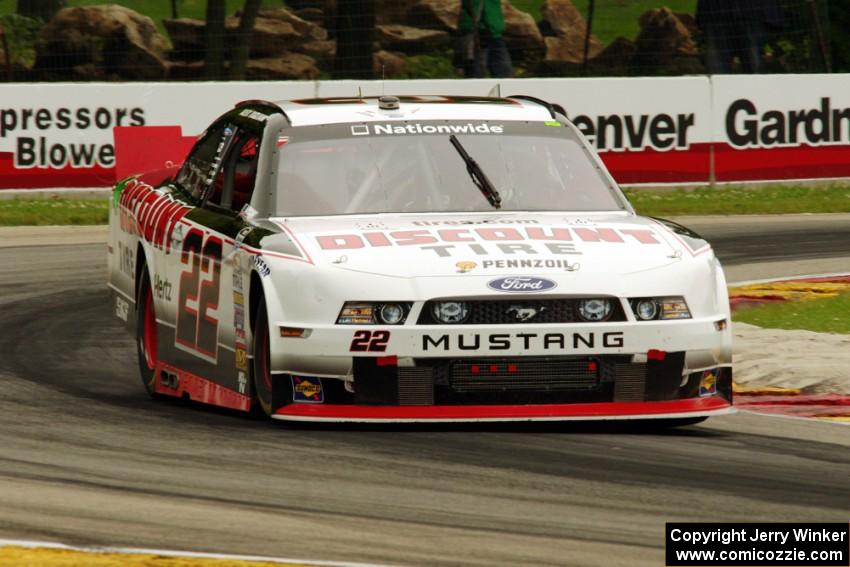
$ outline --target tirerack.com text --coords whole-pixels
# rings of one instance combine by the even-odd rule
[[[850,524],[840,523],[667,523],[665,538],[665,563],[668,567],[727,566],[789,566],[814,567],[850,566]]]

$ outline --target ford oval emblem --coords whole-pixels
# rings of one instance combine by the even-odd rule
[[[557,283],[549,279],[529,276],[510,276],[492,280],[487,284],[489,288],[495,291],[513,293],[536,293],[550,290],[557,287]]]

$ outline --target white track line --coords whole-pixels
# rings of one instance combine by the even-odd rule
[[[94,553],[131,554],[154,555],[169,557],[177,557],[241,561],[248,561],[272,563],[303,565],[321,567],[390,567],[385,565],[366,563],[326,561],[244,555],[239,555],[208,553],[140,548],[106,547],[95,546],[85,547],[72,546],[60,543],[20,540],[0,539],[0,547],[14,546],[28,548],[55,549]]]

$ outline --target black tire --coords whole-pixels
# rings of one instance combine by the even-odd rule
[[[639,422],[641,428],[648,430],[658,430],[682,427],[699,424],[708,419],[707,415],[699,417],[681,418],[659,419],[652,419]]]
[[[273,397],[273,379],[270,369],[270,347],[268,318],[265,300],[261,297],[257,310],[253,340],[252,351],[253,357],[252,368],[253,384],[255,396],[255,413],[260,416],[270,417],[274,414]]]
[[[136,306],[137,321],[136,328],[136,339],[140,374],[142,383],[149,395],[156,397],[155,387],[157,359],[157,350],[158,336],[156,322],[155,305],[148,271],[146,266],[142,271]]]

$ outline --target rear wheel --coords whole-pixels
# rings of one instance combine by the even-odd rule
[[[154,301],[148,272],[146,268],[142,272],[142,279],[137,300],[137,346],[140,374],[142,382],[146,390],[151,396],[155,396],[155,382],[156,376],[158,336]]]
[[[252,352],[253,356],[253,365],[252,370],[254,390],[256,398],[257,413],[269,417],[273,415],[273,380],[270,368],[270,345],[267,310],[264,299],[261,298],[257,310]]]

